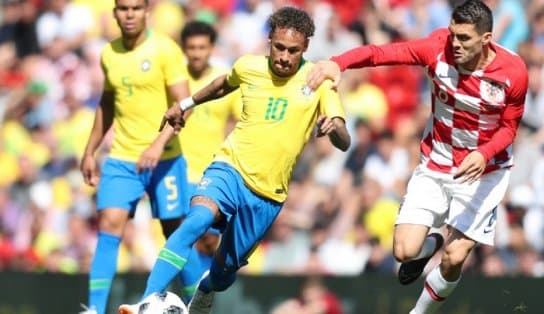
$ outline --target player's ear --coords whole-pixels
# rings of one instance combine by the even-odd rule
[[[483,34],[482,39],[482,44],[484,45],[488,45],[489,43],[492,39],[492,34],[491,32],[487,32]]]
[[[307,48],[308,50],[309,42],[309,38],[306,38],[304,43],[304,47],[303,52],[306,52]]]

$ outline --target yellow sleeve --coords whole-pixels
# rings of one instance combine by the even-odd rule
[[[320,114],[326,115],[326,116],[331,118],[335,117],[339,117],[345,119],[345,112],[340,99],[338,92],[332,88],[332,81],[325,81],[319,89],[320,97]]]
[[[184,57],[182,52],[180,48],[174,41],[170,39],[165,37],[162,41],[163,42],[162,46],[163,71],[166,83],[169,86],[187,79],[184,73]]]
[[[231,71],[227,76],[227,82],[231,87],[239,86],[242,82],[240,74],[243,73],[243,68],[244,64],[243,57],[237,60],[234,65]]]
[[[232,92],[228,95],[225,97],[228,97],[229,113],[238,121],[239,119],[240,121],[243,104],[242,103],[242,98],[240,89],[236,89],[236,90]]]
[[[101,65],[102,71],[104,75],[104,79],[103,88],[104,91],[114,91],[114,89],[111,83],[107,74],[106,57],[107,59],[105,50],[102,51],[101,60]]]

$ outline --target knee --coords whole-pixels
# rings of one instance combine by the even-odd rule
[[[198,252],[205,255],[209,256],[213,256],[214,253],[219,245],[219,243],[220,237],[217,235],[209,233],[205,233],[195,244],[196,247]]]
[[[122,236],[125,225],[128,218],[128,212],[120,212],[112,210],[105,210],[99,214],[98,227],[100,231],[108,233],[114,235],[118,236]]]
[[[401,239],[396,239],[394,240],[393,249],[393,254],[395,258],[398,262],[405,262],[410,260],[417,256],[419,250],[412,245],[408,242]]]

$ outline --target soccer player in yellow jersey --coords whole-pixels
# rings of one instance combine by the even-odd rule
[[[212,162],[214,155],[226,137],[227,127],[230,118],[239,119],[242,104],[239,90],[235,91],[222,98],[204,103],[193,109],[191,114],[187,119],[184,129],[181,135],[181,142],[184,156],[187,162],[187,172],[189,183],[189,196],[194,191],[206,167]],[[181,34],[181,46],[187,60],[186,70],[190,91],[197,91],[205,86],[218,76],[227,73],[228,69],[210,65],[210,59],[217,36],[215,29],[209,24],[201,21],[190,21],[183,27]],[[198,281],[203,273],[210,267],[214,252],[219,242],[219,231],[213,227],[195,243],[196,252],[192,253],[191,258],[185,266],[182,276],[184,286],[183,293],[183,298],[185,302],[189,301],[194,293]]]
[[[187,161],[187,172],[189,182],[198,183],[206,167],[211,163],[214,154],[226,137],[228,118],[239,119],[242,105],[239,91],[235,91],[222,98],[204,103],[193,109],[191,114],[187,120],[181,135],[181,139],[184,155]],[[217,35],[215,29],[210,24],[199,21],[191,21],[186,24],[181,33],[181,46],[187,60],[187,64],[185,68],[190,91],[195,92],[204,87],[219,76],[228,73],[228,69],[210,64],[210,58],[213,51]]]
[[[221,76],[205,87],[165,113],[162,126],[167,122],[179,131],[184,122],[183,115],[185,110],[199,104],[222,96],[235,89],[240,89],[243,105],[241,118],[216,155],[213,162],[206,170],[192,198],[190,213],[174,233],[170,236],[160,254],[148,279],[144,297],[152,293],[165,291],[169,283],[184,266],[193,244],[211,225],[219,227],[223,230],[222,239],[209,272],[205,273],[189,306],[190,314],[210,313],[214,292],[225,290],[234,282],[237,270],[246,264],[249,256],[276,218],[287,196],[289,182],[294,164],[312,132],[314,125],[318,125],[318,136],[327,135],[334,146],[346,151],[350,144],[350,138],[345,125],[343,109],[337,93],[331,89],[331,84],[323,84],[314,92],[305,86],[306,75],[313,65],[302,58],[315,28],[314,23],[306,12],[292,7],[283,7],[276,12],[267,20],[270,27],[269,39],[270,47],[269,56],[243,56],[237,60],[229,74]],[[147,305],[143,303],[132,305],[120,305],[119,314],[134,314]]]
[[[153,217],[160,219],[164,235],[168,236],[179,224],[181,215],[188,206],[186,164],[181,152],[179,136],[174,136],[174,128],[167,128],[157,135],[156,121],[170,105],[186,97],[189,93],[186,79],[183,72],[183,55],[178,45],[166,36],[157,34],[147,28],[146,23],[149,8],[147,0],[116,0],[113,13],[123,35],[106,45],[102,52],[102,64],[105,80],[101,101],[96,111],[94,124],[81,163],[81,170],[86,183],[97,187],[98,240],[89,275],[89,313],[105,314],[109,291],[117,266],[118,249],[125,225],[144,193],[148,194],[151,204]],[[94,155],[104,136],[113,124],[114,136],[110,154],[104,164],[99,178]]]

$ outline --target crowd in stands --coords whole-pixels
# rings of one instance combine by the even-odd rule
[[[0,0],[0,271],[86,273],[95,247],[96,237],[95,191],[84,184],[79,169],[79,161],[92,126],[95,109],[102,91],[103,78],[100,68],[100,51],[105,43],[120,34],[111,13],[115,0]],[[431,108],[424,72],[416,67],[397,66],[346,71],[338,88],[347,113],[348,124],[353,138],[351,149],[346,153],[333,149],[327,139],[313,138],[300,157],[294,173],[289,196],[278,219],[243,271],[252,274],[360,275],[368,272],[395,273],[398,266],[391,254],[394,221],[411,172],[419,161],[419,141]],[[435,0],[149,0],[151,7],[150,24],[157,31],[166,33],[179,42],[180,31],[186,21],[196,19],[212,23],[220,33],[212,61],[228,66],[242,54],[267,52],[266,19],[277,7],[296,4],[311,13],[316,23],[316,33],[305,56],[311,61],[325,59],[362,44],[377,44],[426,36],[435,29],[448,26],[452,6],[458,1]],[[467,264],[467,272],[489,276],[544,276],[544,24],[544,0],[485,0],[495,14],[495,41],[522,56],[529,70],[529,90],[523,119],[514,148],[515,160],[509,192],[498,210],[496,247],[478,246]],[[157,224],[151,221],[148,200],[143,198],[134,218],[128,225],[121,248],[119,272],[148,272],[164,240]],[[100,157],[108,151],[111,135],[102,145]]]

